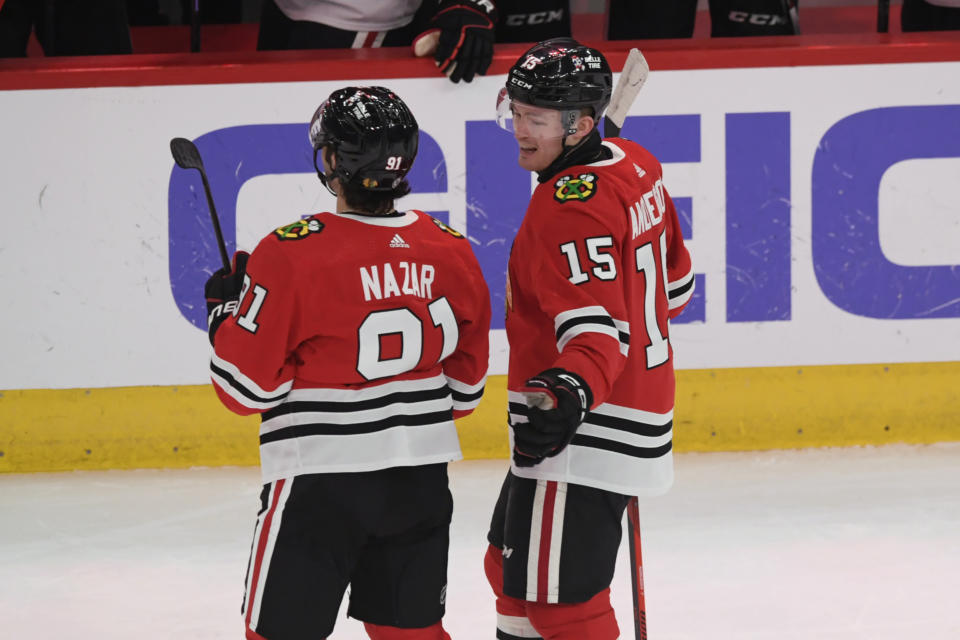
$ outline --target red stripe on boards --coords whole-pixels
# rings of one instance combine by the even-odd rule
[[[245,624],[247,629],[247,638],[251,638],[250,622],[252,615],[252,608],[255,596],[266,545],[269,537],[272,520],[277,508],[279,497],[286,479],[279,479],[274,486],[271,504],[262,524],[253,563],[253,573],[251,580],[247,603]],[[252,640],[260,637],[254,633]]]
[[[540,547],[538,557],[538,567],[537,602],[547,603],[548,581],[553,519],[558,483],[554,481],[548,481],[546,485],[541,523]]]

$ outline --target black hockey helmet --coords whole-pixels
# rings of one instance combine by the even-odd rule
[[[348,87],[335,91],[318,107],[311,120],[309,135],[314,151],[314,164],[320,178],[329,190],[328,179],[335,176],[345,184],[355,185],[373,191],[390,191],[397,187],[410,169],[418,151],[419,131],[417,122],[406,104],[392,90],[379,86],[365,87]],[[336,167],[325,175],[317,162],[318,153],[325,146],[332,146]]]
[[[599,121],[610,102],[613,86],[612,71],[603,54],[598,50],[581,44],[572,38],[562,37],[543,41],[533,46],[521,56],[509,71],[506,86],[506,92],[510,99],[536,106],[569,112],[585,108],[592,108],[594,121]],[[565,126],[570,127],[569,118],[564,118]]]

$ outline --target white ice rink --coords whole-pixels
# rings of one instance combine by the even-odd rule
[[[742,453],[683,454],[676,457],[676,485],[665,497],[641,501],[649,636],[653,640],[905,640],[960,640],[960,442],[934,445]],[[194,640],[243,638],[239,609],[260,486],[257,468],[119,471],[0,476],[0,637],[15,640]],[[494,638],[494,604],[481,570],[487,522],[507,461],[479,461],[452,464],[451,479],[455,502],[446,626],[455,640]],[[623,639],[633,637],[624,543],[613,589]],[[358,622],[342,617],[332,637],[345,640],[365,638]]]

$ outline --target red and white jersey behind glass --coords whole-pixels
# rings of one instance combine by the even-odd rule
[[[650,495],[664,492],[672,483],[672,427],[675,387],[672,347],[669,338],[669,318],[676,316],[693,296],[694,275],[671,198],[663,186],[661,165],[647,150],[625,139],[609,139],[603,143],[613,154],[612,159],[571,167],[536,188],[513,246],[509,264],[507,331],[511,349],[508,382],[511,423],[526,421],[523,382],[546,368],[561,367],[584,377],[594,396],[594,405],[569,446],[563,452],[532,467],[512,467],[515,476],[571,482],[630,495]]]
[[[317,22],[347,31],[376,32],[400,28],[410,23],[421,3],[421,0],[276,0],[276,4],[286,16],[292,20]]]
[[[305,473],[350,472],[451,461],[462,458],[453,418],[469,414],[480,402],[487,372],[490,307],[487,288],[469,242],[460,234],[422,212],[410,211],[391,217],[322,213],[281,228],[262,240],[250,257],[239,309],[217,330],[211,370],[215,391],[226,406],[238,414],[262,413],[260,451],[264,482]]]

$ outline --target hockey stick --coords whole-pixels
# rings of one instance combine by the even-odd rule
[[[231,268],[230,260],[227,253],[217,213],[215,208],[211,190],[199,151],[193,142],[184,138],[175,138],[170,141],[170,147],[173,158],[178,166],[184,169],[196,169],[200,172],[221,258],[225,269],[229,272]]]
[[[890,4],[889,0],[878,0],[878,7],[877,30],[878,33],[887,33],[889,30],[889,20]]]
[[[614,89],[604,120],[604,137],[618,137],[626,117],[627,113],[647,79],[649,72],[649,65],[640,51],[633,47],[629,52],[625,62],[618,82]]]
[[[799,16],[798,18],[797,4],[795,0],[782,0],[783,9],[790,21],[793,35],[800,35]]]
[[[636,640],[647,640],[645,600],[644,590],[641,543],[638,498],[631,497],[627,507],[627,516],[629,527],[629,542],[631,565],[631,580],[634,597],[633,601],[635,636]]]
[[[619,81],[614,89],[604,122],[604,137],[618,137],[628,112],[649,74],[649,65],[640,51],[634,47],[629,52],[621,73]],[[635,635],[636,640],[647,640],[645,602],[643,581],[638,499],[632,496],[627,506],[628,528]]]

